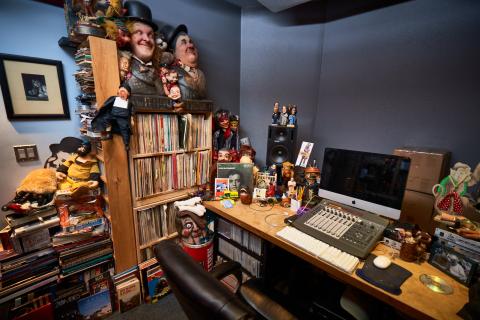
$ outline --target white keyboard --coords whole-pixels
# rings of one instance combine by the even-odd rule
[[[355,269],[359,262],[358,258],[342,251],[298,230],[294,227],[286,226],[282,230],[278,231],[276,235],[322,260],[348,273],[352,273]]]

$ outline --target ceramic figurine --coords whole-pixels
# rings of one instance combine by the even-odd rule
[[[288,186],[288,195],[290,198],[294,197],[295,193],[296,182],[293,176],[293,174],[290,180],[289,180],[287,184]]]
[[[304,197],[306,202],[304,203],[309,203],[309,205],[313,206],[319,202],[318,195],[319,188],[319,184],[318,180],[320,176],[320,172],[319,168],[315,167],[307,167],[305,170],[305,177],[306,181]]]
[[[206,79],[204,73],[199,69],[198,62],[199,56],[197,48],[192,38],[189,36],[187,27],[182,24],[174,28],[169,25],[165,25],[160,31],[166,40],[169,49],[173,54],[175,59],[171,67],[172,68],[177,71],[179,78],[178,82],[183,100],[184,99],[202,99],[206,98]]]
[[[284,104],[282,107],[282,112],[280,113],[279,122],[280,125],[285,126],[288,124],[288,118],[289,114],[288,113],[287,108]]]
[[[277,102],[275,102],[274,105],[272,117],[272,124],[276,125],[279,124],[280,115],[279,108],[279,103]]]

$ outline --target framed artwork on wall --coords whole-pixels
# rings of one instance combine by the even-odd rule
[[[6,54],[0,53],[0,82],[7,116],[9,120],[29,120],[52,119],[69,119],[70,117],[68,104],[65,87],[63,68],[61,61]]]

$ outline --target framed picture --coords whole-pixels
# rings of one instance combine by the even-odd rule
[[[0,80],[7,116],[9,120],[50,119],[70,119],[68,103],[66,95],[63,69],[61,61],[5,54],[0,53]]]
[[[229,191],[239,191],[243,187],[248,187],[249,190],[253,191],[253,164],[249,163],[217,163],[217,178],[228,178],[229,186]]]
[[[441,241],[434,241],[431,247],[430,252],[429,263],[455,279],[465,285],[469,285],[478,265],[476,261],[468,257],[458,250],[449,247]]]

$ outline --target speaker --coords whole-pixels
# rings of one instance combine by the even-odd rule
[[[268,132],[267,152],[266,161],[267,166],[274,164],[284,163],[282,162],[288,161],[294,163],[293,159],[296,151],[295,147],[296,143],[296,136],[297,132],[296,127],[291,127],[275,125],[269,125]]]

